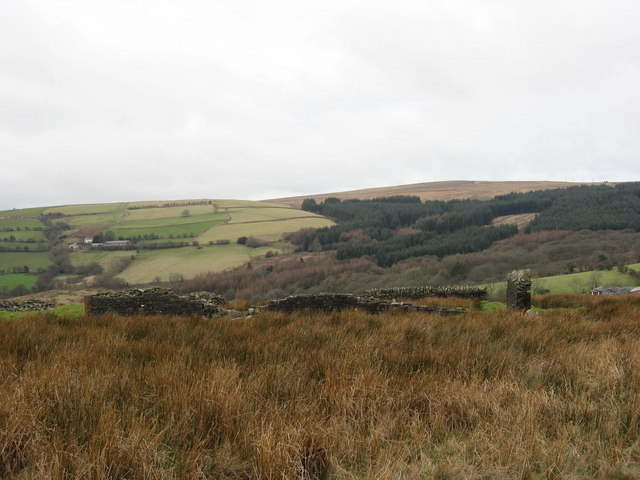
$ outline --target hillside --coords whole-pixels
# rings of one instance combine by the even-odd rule
[[[174,281],[192,277],[199,273],[222,270],[245,264],[255,257],[285,253],[293,248],[281,239],[286,232],[332,225],[332,221],[313,213],[301,211],[281,204],[235,200],[182,200],[175,201],[72,205],[8,211],[0,211],[0,294],[23,294],[35,287],[39,290],[98,280],[98,284],[113,286],[125,282],[131,284]]]
[[[627,265],[640,261],[640,197],[637,184],[578,185],[559,182],[437,182],[321,195],[259,202],[208,199],[57,206],[0,212],[0,296],[15,296],[69,286],[75,288],[171,283],[184,289],[211,289],[232,298],[262,298],[294,293],[326,291],[360,291],[378,286],[429,283],[485,283],[499,281],[510,268],[529,267],[539,276]]]
[[[337,198],[341,200],[356,199],[369,199],[393,196],[418,196],[422,201],[433,200],[447,201],[457,199],[489,199],[499,195],[505,195],[513,192],[520,193],[538,190],[545,190],[570,187],[580,185],[591,185],[592,183],[557,182],[547,181],[441,181],[439,182],[430,182],[338,192],[327,193],[265,200],[269,202],[290,205],[299,209],[305,199],[313,199],[317,202],[321,202],[329,198]]]

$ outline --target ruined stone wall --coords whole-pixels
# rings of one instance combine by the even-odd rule
[[[262,308],[263,311],[278,311],[288,313],[305,310],[322,312],[339,311],[350,309],[362,310],[371,313],[376,313],[393,310],[426,312],[431,313],[454,314],[465,313],[467,310],[463,308],[448,308],[429,306],[418,306],[407,303],[390,302],[370,297],[361,297],[349,294],[320,294],[318,295],[302,295],[290,296],[283,299],[275,300]]]
[[[221,313],[219,305],[225,301],[222,297],[208,292],[199,292],[182,295],[177,294],[169,289],[154,288],[145,290],[132,290],[117,292],[107,292],[85,297],[85,314],[92,315],[110,312],[125,315],[147,314],[186,315],[196,314],[206,316],[213,316]]]
[[[511,310],[519,310],[526,311],[531,309],[531,275],[529,270],[518,270],[510,273],[507,277],[507,283],[506,298],[507,308]]]

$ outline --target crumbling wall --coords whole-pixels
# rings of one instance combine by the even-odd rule
[[[352,309],[362,310],[371,313],[376,313],[393,310],[426,312],[431,313],[456,314],[465,313],[467,310],[463,308],[448,308],[429,306],[419,306],[408,303],[391,302],[369,297],[361,297],[349,294],[321,294],[317,295],[302,295],[290,296],[283,299],[275,300],[262,308],[263,311],[277,311],[289,313],[297,311],[302,311],[306,310],[324,312]]]
[[[530,270],[520,270],[512,271],[507,277],[507,283],[506,298],[507,308],[511,310],[519,310],[526,311],[531,309],[531,277]]]
[[[198,292],[181,295],[175,293],[169,289],[152,288],[145,290],[131,290],[115,292],[106,292],[85,297],[85,314],[92,315],[111,312],[123,315],[148,314],[185,315],[196,314],[206,316],[219,315],[222,311],[218,306],[225,301],[221,296],[207,292]]]

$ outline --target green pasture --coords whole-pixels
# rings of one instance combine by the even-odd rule
[[[545,293],[545,292],[557,294],[564,293],[585,293],[600,286],[637,286],[638,282],[632,276],[627,273],[621,273],[616,268],[609,270],[599,270],[547,277],[535,278],[532,279],[532,293]],[[498,282],[490,284],[484,285],[488,289],[490,296],[497,296],[504,293],[506,289],[506,282]],[[640,271],[640,264],[634,264],[627,267],[636,271]]]
[[[17,209],[0,211],[0,218],[7,217],[36,217],[40,215],[47,207],[37,207],[33,208]]]
[[[212,222],[220,223],[225,221],[229,218],[228,214],[222,213],[207,213],[209,214],[161,218],[132,221],[128,219],[117,226],[122,229],[143,228],[153,228],[170,226],[185,225],[197,223]]]
[[[315,216],[301,218],[280,220],[279,221],[237,224],[229,223],[218,225],[206,231],[196,238],[201,244],[205,244],[211,241],[228,240],[233,243],[240,237],[244,236],[248,237],[252,236],[265,241],[275,241],[281,239],[285,233],[298,231],[303,228],[320,228],[335,225],[332,221],[322,217]]]
[[[7,250],[13,250],[36,251],[48,251],[49,244],[45,242],[10,242],[0,241],[0,253],[1,253]]]
[[[32,288],[35,283],[36,283],[38,276],[34,274],[15,273],[17,274],[8,274],[0,275],[0,288],[5,287],[9,290],[13,289],[19,285],[23,285],[28,289]]]
[[[229,213],[231,217],[230,223],[259,222],[263,222],[296,218],[301,217],[319,217],[313,213],[286,207],[275,208],[267,207],[252,207],[250,208],[229,209]]]
[[[70,257],[72,265],[77,267],[97,263],[102,266],[106,270],[108,270],[110,266],[121,258],[126,258],[136,253],[133,251],[122,250],[108,251],[100,251],[96,250],[94,251],[77,251],[72,253]]]
[[[84,305],[80,303],[75,303],[73,304],[61,305],[45,311],[43,312],[10,312],[0,311],[0,319],[7,320],[18,320],[26,316],[37,315],[52,315],[61,319],[70,320],[80,320],[85,316]]]
[[[0,255],[0,270],[10,271],[14,267],[19,267],[28,266],[31,272],[35,272],[39,269],[45,269],[52,264],[48,252],[2,252]]]
[[[223,219],[197,223],[192,223],[181,225],[169,225],[161,227],[137,228],[126,228],[123,226],[118,226],[110,228],[106,230],[114,233],[116,239],[121,238],[134,238],[139,236],[150,235],[154,234],[161,238],[170,239],[172,235],[176,238],[180,235],[191,235],[198,236],[210,228],[222,222]]]
[[[51,207],[44,210],[43,214],[60,213],[66,216],[71,216],[85,214],[91,214],[112,213],[124,211],[125,203],[104,203],[102,204],[90,204],[72,205]]]
[[[136,284],[153,282],[157,277],[162,281],[169,281],[173,275],[181,275],[186,279],[191,278],[200,273],[220,271],[242,265],[250,261],[252,257],[263,256],[269,251],[279,250],[275,246],[256,248],[249,248],[243,245],[232,244],[226,245],[205,246],[201,248],[189,247],[161,250],[144,250],[139,253],[134,261],[118,276],[130,284]]]
[[[126,223],[139,221],[163,219],[180,218],[185,210],[188,210],[191,216],[197,216],[215,213],[214,205],[194,205],[192,206],[160,207],[156,208],[148,208],[128,210],[127,211]]]
[[[104,225],[110,225],[123,218],[123,212],[108,212],[106,213],[102,213],[83,215],[78,215],[66,217],[62,220],[66,223],[75,228],[92,227]]]
[[[37,240],[41,240],[45,238],[43,230],[21,230],[19,231],[0,231],[0,241],[8,241],[12,237],[17,241]]]
[[[15,230],[20,229],[20,230],[40,228],[44,228],[44,224],[36,218],[5,218],[0,220],[0,234],[7,230]]]

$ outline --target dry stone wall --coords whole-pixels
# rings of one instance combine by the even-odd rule
[[[206,316],[215,316],[223,313],[219,306],[225,301],[221,296],[208,292],[196,292],[183,295],[177,294],[169,289],[152,288],[145,290],[131,290],[116,292],[107,292],[85,297],[85,314],[92,315],[111,312],[123,315],[147,314],[186,315],[196,314]]]
[[[275,300],[260,309],[264,311],[276,311],[288,313],[307,310],[323,312],[340,311],[348,309],[355,309],[375,313],[394,310],[449,314],[460,314],[468,311],[463,308],[448,308],[429,306],[419,306],[408,303],[390,302],[371,297],[361,297],[349,294],[321,294],[317,295],[302,295],[290,296],[283,299]]]
[[[29,311],[42,311],[50,309],[56,306],[50,303],[37,300],[27,300],[22,302],[4,301],[0,301],[0,311],[22,312]]]

